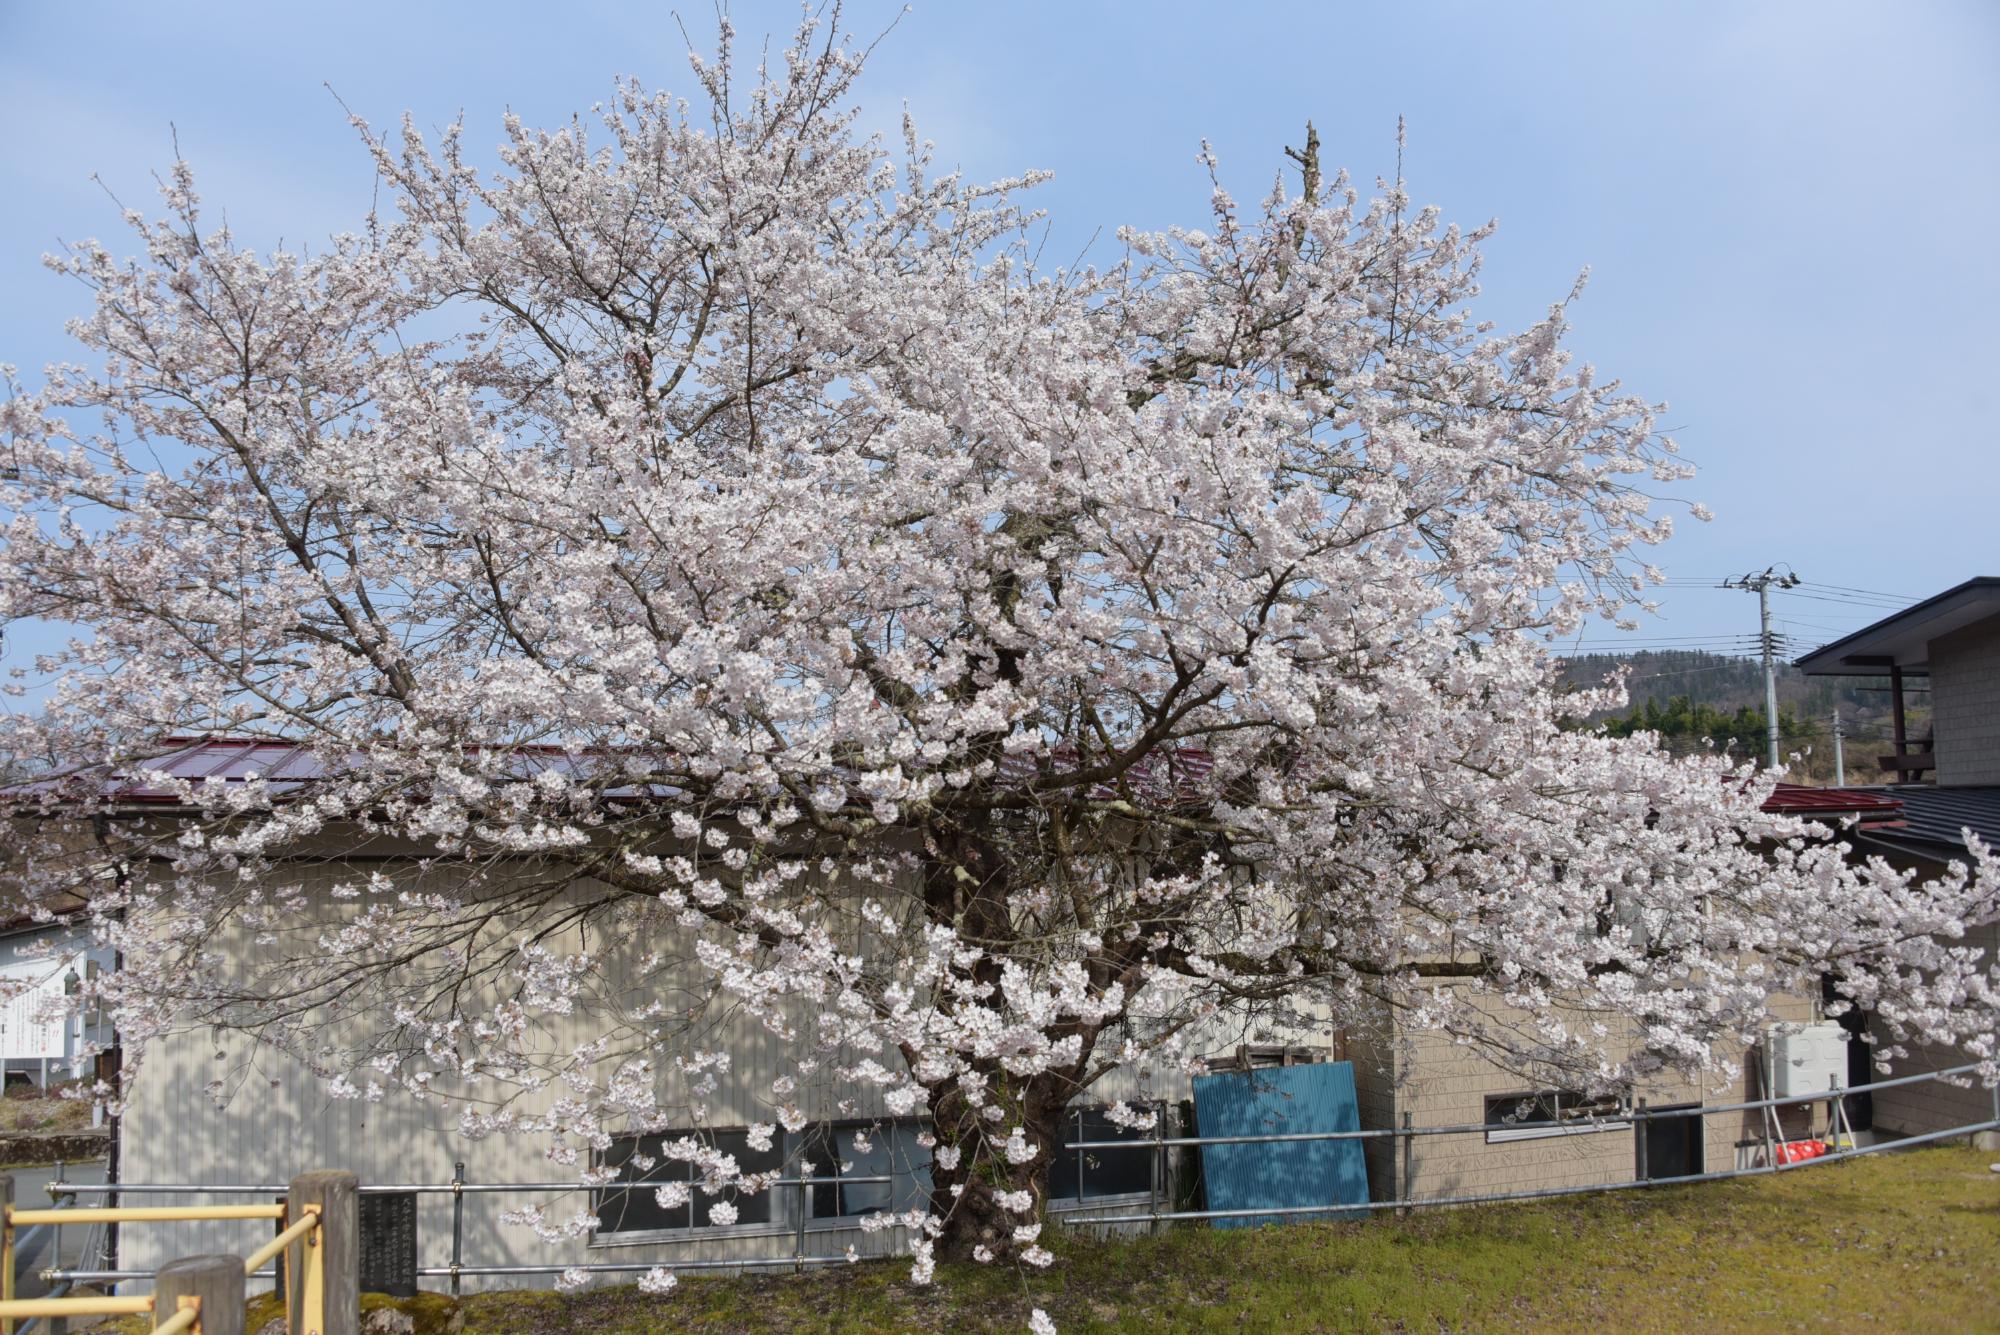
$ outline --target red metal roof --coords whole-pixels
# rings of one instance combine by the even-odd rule
[[[57,795],[101,775],[98,797],[112,803],[175,805],[181,800],[171,788],[143,777],[157,773],[177,782],[264,780],[274,795],[284,795],[340,769],[295,743],[274,740],[223,736],[179,737],[165,739],[158,754],[117,768],[87,767],[38,778],[0,790],[0,796]],[[1162,749],[1144,755],[1125,772],[1122,781],[1135,795],[1152,802],[1199,803],[1207,800],[1206,782],[1214,764],[1212,755],[1198,748]],[[603,773],[608,754],[600,750],[568,751],[556,746],[530,745],[512,748],[512,770],[524,779],[549,768],[580,777]],[[1045,761],[1029,755],[1003,755],[997,768],[1004,783],[1028,784],[1050,763],[1057,772],[1077,764],[1077,750],[1063,746]],[[680,791],[667,784],[652,784],[646,794],[636,785],[611,787],[605,795],[613,798],[670,797]],[[1092,784],[1092,798],[1112,801],[1122,795],[1115,784]]]
[[[118,803],[173,804],[180,799],[170,788],[142,779],[141,774],[160,772],[174,780],[198,783],[210,779],[229,782],[261,777],[277,795],[289,792],[330,772],[323,759],[292,743],[264,739],[210,736],[168,738],[157,756],[106,775],[101,792],[103,799]],[[1904,809],[1899,798],[1879,790],[1813,787],[1780,782],[1762,805],[1766,812],[1812,818],[1858,817],[1863,828],[1880,828],[1897,823]],[[1203,749],[1158,750],[1142,758],[1124,777],[1137,795],[1149,801],[1198,802],[1203,799],[1214,759]],[[606,763],[603,752],[570,752],[552,746],[522,746],[514,751],[523,778],[550,767],[580,776]],[[999,775],[1007,782],[1026,784],[1035,778],[1041,767],[1036,757],[1011,755],[1002,758]],[[16,785],[6,791],[13,796],[59,789],[82,776],[73,772]],[[1062,747],[1053,758],[1057,767],[1076,764],[1076,751]],[[1118,795],[1112,785],[1094,784],[1092,796],[1104,801]],[[639,797],[636,787],[609,790],[608,797]],[[654,784],[653,796],[672,796],[673,789]]]
[[[6,788],[5,795],[58,793],[98,776],[100,798],[114,803],[177,804],[178,793],[146,776],[163,775],[169,781],[194,783],[263,780],[274,794],[287,794],[342,768],[296,744],[277,740],[222,736],[188,737],[165,738],[158,753],[117,767],[91,766],[50,775]],[[513,772],[524,779],[550,767],[578,775],[604,763],[603,753],[569,752],[553,746],[524,745],[512,749]],[[613,790],[613,795],[637,795],[636,789]]]
[[[322,764],[292,743],[246,738],[183,737],[165,738],[157,754],[116,768],[95,764],[54,772],[5,788],[5,796],[20,797],[41,794],[73,796],[95,778],[101,785],[99,796],[111,802],[172,803],[178,800],[175,793],[141,776],[156,771],[173,779],[197,782],[210,778],[225,781],[241,781],[254,776],[270,780],[277,792],[287,792],[324,773]]]
[[[1897,820],[1902,815],[1903,803],[1895,797],[1879,791],[1847,788],[1819,788],[1780,782],[1761,806],[1765,812],[1804,817],[1859,817],[1863,828],[1877,828]]]

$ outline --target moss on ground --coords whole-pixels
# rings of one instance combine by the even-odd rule
[[[2000,1176],[1987,1170],[1990,1153],[1934,1147],[1733,1182],[1424,1213],[1409,1218],[1218,1231],[1194,1226],[1127,1241],[1060,1240],[1056,1267],[1032,1277],[978,1267],[941,1266],[934,1286],[911,1287],[906,1263],[870,1262],[819,1274],[687,1278],[669,1297],[648,1297],[625,1285],[562,1295],[542,1292],[370,1301],[410,1312],[418,1335],[497,1335],[500,1331],[579,1335],[638,1335],[664,1331],[729,1332],[1022,1331],[1032,1308],[1044,1307],[1064,1331],[1183,1331],[1516,1330],[1648,1332],[1852,1327],[1949,1331],[2000,1328]]]

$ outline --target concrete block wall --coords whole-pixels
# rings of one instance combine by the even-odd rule
[[[1423,1199],[1589,1185],[1631,1180],[1638,1169],[1633,1129],[1610,1129],[1492,1142],[1479,1133],[1417,1138],[1412,1151],[1412,1198]],[[1359,1055],[1356,1059],[1357,1086],[1362,1090],[1363,1124],[1399,1126],[1406,1111],[1415,1127],[1482,1123],[1488,1097],[1529,1092],[1529,1083],[1493,1064],[1479,1052],[1438,1034],[1411,1034],[1369,1065],[1375,1080],[1391,1070],[1402,1079],[1385,1081],[1388,1109],[1374,1110]],[[1651,1108],[1688,1104],[1732,1104],[1762,1098],[1765,1093],[1755,1050],[1739,1054],[1737,1074],[1698,1081],[1663,1080],[1637,1090]],[[1760,1109],[1703,1115],[1703,1172],[1748,1166],[1742,1142],[1765,1140],[1766,1120]],[[1371,1192],[1377,1200],[1392,1198],[1402,1163],[1400,1146],[1385,1139],[1369,1148]],[[1825,1127],[1824,1105],[1796,1105],[1778,1110],[1778,1136],[1799,1139]],[[1809,1022],[1816,1014],[1810,999],[1781,997],[1773,1005],[1779,1019]]]
[[[1882,1091],[1874,1095],[1874,1122],[1878,1129],[1904,1134],[1922,1134],[1994,1119],[1999,1112],[1993,1091],[1977,1084],[1958,1086],[1939,1081],[1928,1081]],[[1973,1060],[1963,1049],[1928,1045],[1911,1045],[1910,1055],[1895,1062],[1889,1076],[1913,1075],[1952,1068]],[[1988,924],[1968,932],[1965,944],[1986,950],[1988,959],[2000,953],[2000,924]]]
[[[1942,785],[2000,784],[2000,617],[1993,617],[1930,641],[1929,652],[1937,784]]]
[[[1634,1151],[1630,1131],[1609,1130],[1489,1144],[1481,1133],[1417,1138],[1413,1147],[1410,1198],[1421,1199],[1530,1190],[1622,1180],[1633,1175]],[[1397,1125],[1406,1110],[1415,1128],[1483,1122],[1487,1097],[1529,1091],[1527,1082],[1497,1068],[1476,1051],[1457,1045],[1444,1035],[1426,1034],[1410,1038],[1406,1077],[1398,1092]]]
[[[1376,1023],[1363,1033],[1350,1033],[1347,1048],[1355,1079],[1360,1125],[1362,1129],[1389,1129],[1400,1123],[1397,1087],[1398,1071],[1396,1045],[1385,1036],[1386,1026]],[[1397,1199],[1399,1162],[1397,1144],[1389,1137],[1377,1137],[1362,1141],[1371,1200]]]
[[[1940,1080],[1909,1085],[1879,1092],[1874,1097],[1874,1126],[1879,1130],[1907,1135],[1921,1134],[1991,1120],[1996,1116],[1994,1091],[1975,1083],[1961,1087]],[[1920,1045],[1912,1049],[1911,1056],[1896,1063],[1891,1075],[1913,1075],[1963,1064],[1967,1057],[1961,1050]]]

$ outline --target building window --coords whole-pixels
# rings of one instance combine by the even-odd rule
[[[1059,1209],[1102,1198],[1151,1194],[1154,1181],[1154,1132],[1135,1130],[1112,1123],[1101,1109],[1073,1109],[1064,1117],[1062,1141],[1057,1146],[1049,1178],[1049,1201],[1052,1208]],[[1080,1151],[1068,1148],[1073,1142],[1134,1141],[1133,1149],[1089,1149]],[[1150,1110],[1162,1116],[1162,1109],[1154,1104]]]
[[[1488,1096],[1485,1101],[1486,1142],[1490,1144],[1518,1140],[1626,1128],[1630,1122],[1618,1120],[1625,1112],[1623,1101],[1618,1095],[1585,1095],[1574,1091],[1560,1090]]]
[[[783,1147],[774,1139],[770,1150],[758,1151],[749,1146],[747,1128],[709,1132],[676,1132],[618,1139],[605,1154],[600,1165],[617,1169],[619,1183],[633,1183],[631,1187],[607,1186],[596,1193],[595,1210],[600,1235],[718,1227],[709,1214],[714,1205],[726,1201],[736,1208],[735,1225],[770,1225],[773,1221],[773,1190],[743,1196],[732,1191],[713,1197],[701,1191],[700,1177],[686,1161],[665,1158],[661,1146],[692,1136],[735,1158],[742,1173],[774,1173],[784,1165]],[[678,1203],[662,1205],[658,1197],[661,1186],[682,1186]]]
[[[923,1128],[914,1122],[882,1123],[839,1123],[814,1127],[797,1137],[801,1152],[793,1160],[794,1170],[810,1166],[810,1173],[796,1171],[791,1175],[838,1181],[814,1181],[808,1194],[812,1220],[843,1219],[884,1211],[900,1212],[927,1206],[931,1188],[929,1152],[916,1141]],[[852,1180],[886,1176],[893,1180],[887,1183]],[[798,1187],[773,1189],[796,1194]]]
[[[671,1132],[617,1139],[600,1160],[600,1167],[617,1169],[617,1182],[594,1193],[598,1238],[634,1242],[649,1234],[722,1228],[711,1218],[711,1207],[725,1200],[736,1209],[735,1228],[796,1227],[802,1202],[809,1221],[853,1220],[856,1216],[885,1211],[900,1212],[927,1206],[931,1188],[929,1152],[916,1141],[923,1128],[914,1122],[854,1122],[815,1126],[800,1134],[773,1133],[770,1150],[756,1151],[749,1146],[747,1129]],[[700,1174],[686,1162],[665,1158],[662,1146],[691,1137],[735,1157],[742,1173],[836,1179],[809,1185],[776,1185],[754,1194],[705,1195],[700,1186]],[[657,1199],[661,1186],[683,1187],[667,1205]],[[861,1181],[879,1177],[891,1177],[889,1182]]]

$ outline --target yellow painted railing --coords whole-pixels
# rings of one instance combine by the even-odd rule
[[[180,1299],[176,1315],[162,1322],[156,1322],[152,1335],[176,1335],[180,1332],[190,1332],[194,1335],[201,1335],[199,1297],[185,1296]]]
[[[145,1314],[153,1311],[155,1299],[151,1295],[131,1297],[47,1298],[12,1299],[7,1301],[8,1316],[12,1318],[55,1317],[80,1315],[113,1316]]]
[[[308,1205],[304,1209],[300,1218],[246,1258],[244,1264],[246,1278],[254,1274],[267,1262],[272,1260],[294,1242],[304,1239],[318,1227],[321,1212],[318,1206]]]
[[[171,1266],[161,1272],[154,1295],[15,1298],[15,1235],[20,1227],[65,1224],[284,1220],[291,1211],[283,1204],[168,1207],[106,1207],[19,1209],[8,1201],[0,1207],[0,1335],[14,1335],[19,1321],[35,1318],[103,1317],[152,1314],[154,1335],[183,1332],[201,1335],[201,1294],[185,1292],[162,1296]],[[296,1296],[298,1320],[289,1328],[315,1333],[328,1331],[322,1205],[307,1203],[300,1205],[292,1222],[243,1260],[230,1301],[241,1311],[243,1281],[281,1254],[287,1254],[292,1279],[287,1284],[288,1316]],[[11,1178],[3,1195],[12,1198]]]
[[[39,1224],[106,1223],[283,1219],[287,1208],[278,1204],[174,1207],[81,1207],[57,1209],[24,1209],[8,1207],[7,1222],[13,1226],[30,1226]]]

